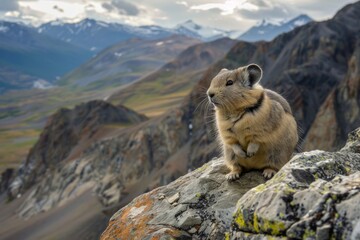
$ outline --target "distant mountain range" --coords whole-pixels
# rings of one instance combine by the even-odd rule
[[[303,14],[297,17],[290,20],[291,21],[286,21],[275,23],[270,22],[264,19],[259,23],[255,26],[251,27],[249,30],[242,34],[237,38],[240,40],[247,41],[251,42],[264,40],[269,41],[273,40],[278,35],[283,33],[288,32],[298,27],[313,21],[309,16]]]
[[[172,35],[158,40],[140,39],[129,39],[115,44],[110,47],[103,50],[94,57],[79,67],[67,74],[57,82],[58,85],[65,86],[63,85],[82,87],[82,89],[94,89],[99,90],[108,87],[117,87],[131,82],[155,70],[174,58],[184,50],[189,47],[202,42],[200,40],[181,35]]]
[[[226,37],[248,41],[269,40],[284,32],[289,31],[310,21],[309,16],[302,15],[285,23],[275,24],[264,21],[250,29],[242,35],[237,31],[228,31],[210,27],[202,26],[190,20],[177,25],[173,28],[166,28],[158,26],[133,26],[116,23],[107,23],[88,18],[76,23],[66,23],[58,20],[46,23],[36,28],[19,23],[0,21],[0,70],[0,93],[10,90],[17,90],[47,86],[78,67],[96,54],[101,55],[103,50],[107,48],[112,52],[111,46],[135,38],[145,40],[156,40],[165,39],[173,35],[184,35],[190,39],[197,39],[201,41],[211,41]]]
[[[143,26],[139,27],[116,23],[106,23],[104,22],[86,18],[79,22],[75,23],[65,23],[58,20],[44,24],[37,28],[37,31],[42,34],[67,42],[80,47],[83,47],[91,51],[98,52],[107,47],[116,43],[133,38],[150,39],[156,39],[163,38],[176,33],[168,29],[157,26]]]
[[[5,68],[12,72],[19,72],[19,75],[31,75],[32,77],[43,78],[47,80],[55,80],[57,76],[60,76],[85,61],[91,56],[91,52],[81,48],[77,47],[65,42],[39,33],[33,28],[17,23],[0,21],[0,68],[4,69]],[[8,81],[15,81],[17,80],[12,78]],[[0,75],[5,76],[4,71]]]
[[[196,38],[206,41],[210,41],[226,37],[234,39],[241,33],[238,31],[228,31],[216,28],[209,27],[200,25],[191,20],[186,21],[186,22],[176,25],[174,29],[177,33],[182,34]]]

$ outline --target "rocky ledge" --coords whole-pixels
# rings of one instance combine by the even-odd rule
[[[266,238],[279,239],[360,239],[360,128],[350,133],[346,146],[337,152],[313,151],[298,154],[270,180],[265,182],[260,172],[252,171],[245,174],[238,180],[233,182],[227,182],[224,177],[227,172],[222,159],[214,159],[200,168],[180,178],[168,185],[156,189],[140,196],[113,215],[107,228],[101,236],[101,240],[114,239],[247,239],[262,239]]]

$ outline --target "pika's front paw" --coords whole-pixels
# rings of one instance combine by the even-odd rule
[[[259,148],[259,144],[251,143],[250,143],[247,148],[246,156],[250,158],[251,157],[255,155]]]
[[[266,179],[269,179],[273,177],[276,173],[276,171],[270,168],[266,168],[265,170],[264,168],[263,175]]]
[[[248,158],[250,158],[254,156],[256,152],[251,152],[247,151],[246,156]]]
[[[230,173],[226,175],[226,179],[229,181],[234,181],[240,178],[241,174],[241,172],[230,172]]]
[[[244,158],[246,157],[246,153],[245,152],[241,147],[239,144],[233,144],[232,147],[233,151],[235,154],[236,155],[241,157]]]

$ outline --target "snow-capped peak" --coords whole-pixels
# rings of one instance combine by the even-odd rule
[[[289,23],[295,26],[301,26],[313,20],[307,15],[303,14],[289,21]]]
[[[199,37],[208,40],[216,39],[216,38],[229,36],[232,32],[219,29],[206,26],[202,26],[196,23],[192,20],[187,20],[186,22],[176,25],[174,29],[178,31],[180,33],[188,35],[188,34],[192,33],[193,38],[194,37]]]
[[[256,24],[256,25],[252,27],[247,31],[238,37],[238,39],[246,41],[256,41],[265,40],[269,41],[277,36],[282,33],[288,32],[299,26],[303,25],[313,20],[304,14],[290,20],[278,19],[264,19]]]
[[[258,27],[263,27],[271,25],[275,26],[279,26],[283,24],[285,21],[282,19],[262,19],[261,21],[257,22],[255,26]]]
[[[58,19],[55,20],[50,22],[50,25],[53,26],[63,26],[64,24],[64,22],[62,20]]]
[[[203,27],[197,24],[192,20],[188,20],[185,22],[177,25],[176,28],[183,27],[188,29],[191,30],[197,31],[203,28]]]

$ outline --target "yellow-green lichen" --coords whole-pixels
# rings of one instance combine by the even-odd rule
[[[254,212],[254,226],[253,224],[254,229],[258,234],[260,230],[259,229],[258,221],[257,216]]]
[[[209,163],[208,163],[204,164],[204,165],[200,167],[195,170],[197,172],[203,172],[204,171],[209,167]]]
[[[229,232],[225,232],[225,240],[230,240],[230,233]]]
[[[257,192],[261,192],[265,190],[266,189],[266,185],[265,184],[261,184],[259,185],[253,189],[253,190]]]
[[[286,229],[285,223],[281,221],[277,221],[269,220],[261,218],[256,214],[254,212],[253,218],[253,222],[251,223],[246,221],[241,211],[238,211],[235,218],[235,221],[238,227],[243,230],[249,228],[253,231],[257,233],[266,233],[274,235],[281,235]]]
[[[261,232],[267,233],[271,233],[273,235],[279,235],[283,233],[286,229],[285,223],[280,221],[273,221],[265,219],[261,219],[261,221],[259,221],[257,217],[256,219],[258,220],[256,224],[254,221],[254,225],[259,225],[258,226]]]
[[[314,238],[316,234],[315,231],[307,229],[306,229],[303,235],[303,239]]]
[[[237,212],[235,220],[236,223],[240,229],[243,229],[247,227],[247,225],[245,221],[244,217],[240,211],[238,212]]]

